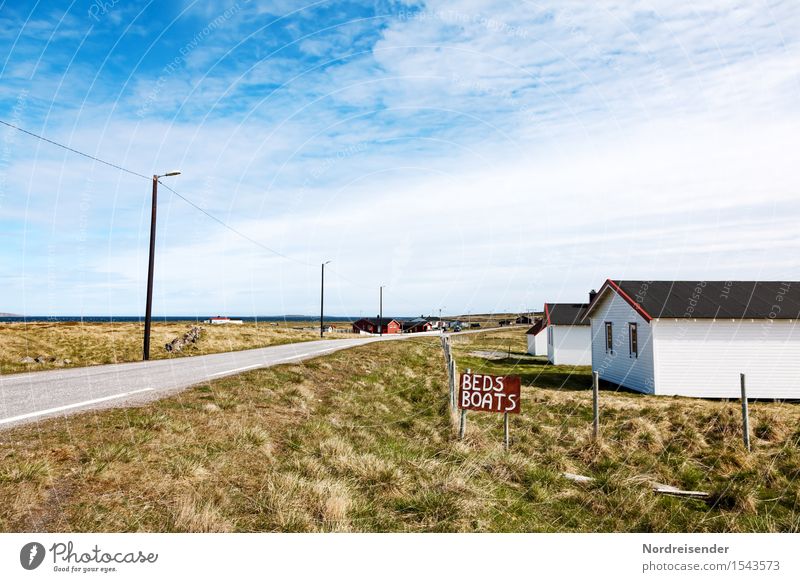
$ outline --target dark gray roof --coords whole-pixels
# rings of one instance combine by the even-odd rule
[[[546,327],[546,323],[544,319],[536,319],[534,325],[526,331],[526,335],[536,335]]]
[[[607,285],[618,289],[628,302],[638,307],[650,318],[703,318],[762,319],[800,319],[800,282],[754,281],[635,281],[609,280]]]
[[[549,303],[545,303],[545,317],[548,325],[589,325],[589,320],[583,321],[588,305],[588,304]]]
[[[416,327],[422,325],[426,325],[430,322],[424,318],[415,318],[413,319],[400,321],[402,328],[405,329]]]

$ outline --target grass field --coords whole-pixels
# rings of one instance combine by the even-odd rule
[[[0,374],[5,374],[58,368],[137,361],[142,357],[143,324],[127,322],[113,323],[83,323],[59,322],[55,323],[0,323]],[[319,334],[306,329],[314,323],[295,324],[247,323],[240,325],[201,325],[203,333],[196,344],[179,353],[169,353],[163,348],[166,343],[188,331],[193,324],[189,322],[162,323],[153,322],[151,337],[151,359],[157,359],[233,351],[317,339]],[[20,361],[26,357],[35,358],[43,356],[52,361],[25,364]]]
[[[800,495],[798,489],[800,414],[797,406],[755,402],[752,409],[755,451],[749,455],[742,450],[736,404],[602,392],[603,438],[595,444],[590,435],[591,413],[588,369],[554,368],[524,354],[523,330],[460,336],[453,341],[460,368],[491,372],[519,371],[524,379],[522,414],[511,421],[512,450],[502,450],[502,416],[470,412],[466,440],[456,441],[448,412],[443,357],[437,337],[366,345],[297,365],[284,365],[215,381],[143,407],[88,413],[0,432],[0,529],[4,531],[777,531],[800,531]],[[655,495],[646,485],[651,480],[712,493],[711,502]],[[511,356],[491,363],[468,355],[472,350],[510,350]],[[563,470],[591,476],[594,482],[582,485],[562,478]]]

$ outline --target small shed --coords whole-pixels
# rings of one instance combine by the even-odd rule
[[[527,341],[527,353],[531,355],[540,356],[547,356],[547,340],[546,323],[544,319],[538,319],[531,328],[530,327],[526,333]]]
[[[555,365],[591,365],[591,329],[588,321],[583,321],[589,304],[577,303],[544,303],[544,318],[547,331],[547,355],[550,362]]]

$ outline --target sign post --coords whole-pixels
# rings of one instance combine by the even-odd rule
[[[520,406],[521,392],[521,382],[519,376],[495,376],[483,374],[474,374],[468,370],[460,376],[459,391],[459,407],[461,411],[461,418],[459,434],[460,439],[464,437],[466,426],[466,410],[500,413],[504,414],[504,448],[508,450],[510,441],[509,432],[509,414],[518,414],[522,411]]]

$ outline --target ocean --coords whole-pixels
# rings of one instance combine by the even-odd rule
[[[0,316],[0,323],[26,322],[30,323],[41,322],[73,322],[96,323],[127,322],[144,322],[144,316]],[[319,322],[319,316],[301,315],[269,316],[238,316],[230,315],[230,319],[240,319],[246,322]],[[152,322],[201,322],[214,316],[153,316]],[[344,316],[327,316],[323,319],[330,322],[339,321],[356,321],[360,317]]]

